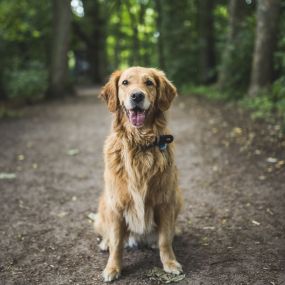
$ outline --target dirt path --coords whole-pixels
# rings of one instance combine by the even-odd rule
[[[96,210],[99,193],[102,189],[102,175],[103,171],[102,150],[103,141],[109,130],[110,116],[103,105],[93,96],[82,96],[77,98],[27,108],[22,119],[0,120],[0,173],[16,173],[16,178],[0,180],[0,284],[11,285],[56,284],[102,284],[101,272],[107,260],[107,254],[99,251],[91,223],[87,215]],[[180,172],[180,183],[186,198],[185,209],[179,220],[183,233],[175,239],[175,250],[187,276],[180,284],[285,284],[285,212],[284,208],[285,178],[281,157],[275,162],[267,162],[268,154],[256,149],[256,155],[249,155],[250,151],[241,149],[239,143],[244,131],[226,122],[220,109],[194,99],[180,98],[172,110],[171,123],[176,142],[177,162]],[[144,250],[126,251],[124,255],[124,267],[121,279],[115,284],[158,284],[146,277],[146,271],[160,264],[158,251]],[[274,170],[266,172],[269,166]]]

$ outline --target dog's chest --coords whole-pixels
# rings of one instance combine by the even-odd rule
[[[152,187],[153,185],[152,181],[160,181],[163,171],[167,166],[167,156],[159,151],[151,151],[153,152],[129,153],[129,156],[125,156],[125,168],[128,175],[128,190],[131,200],[124,212],[125,221],[130,231],[136,233],[141,234],[151,232],[155,226],[154,221],[154,205],[151,201],[156,200],[154,196],[160,195],[158,187]]]

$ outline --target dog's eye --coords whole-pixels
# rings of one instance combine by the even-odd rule
[[[148,80],[144,83],[148,86],[152,86],[153,84],[154,83],[150,80]]]
[[[123,80],[122,83],[124,85],[128,85],[129,81],[128,83],[128,80]]]

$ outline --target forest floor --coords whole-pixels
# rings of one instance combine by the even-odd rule
[[[178,261],[183,265],[186,276],[179,284],[257,284],[280,285],[285,283],[285,143],[280,136],[279,125],[253,124],[246,114],[232,106],[209,103],[201,99],[180,96],[171,110],[170,123],[176,143],[176,159],[180,174],[180,184],[185,196],[185,208],[178,221],[183,232],[173,242]],[[103,284],[101,274],[109,254],[100,252],[89,214],[96,212],[98,197],[103,187],[103,164],[102,149],[104,140],[109,131],[111,116],[104,105],[96,98],[94,89],[82,89],[78,97],[26,107],[22,111],[22,118],[4,119],[0,120],[0,210],[0,285],[67,284]],[[158,250],[140,249],[136,250],[125,250],[122,277],[114,284],[158,284],[158,281],[149,279],[147,272],[154,267],[161,267]]]

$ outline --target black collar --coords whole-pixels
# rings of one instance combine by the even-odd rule
[[[153,143],[149,145],[146,146],[147,149],[151,147],[153,147],[158,146],[161,151],[167,150],[166,149],[168,144],[172,143],[174,139],[175,138],[171,135],[162,135],[158,137],[157,137]]]

